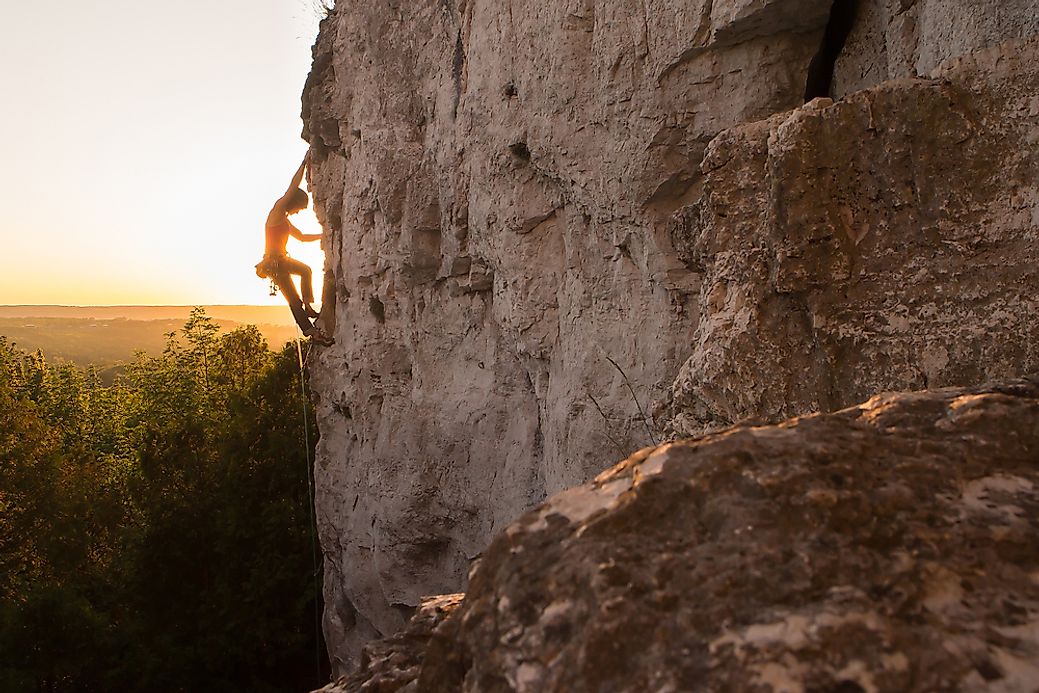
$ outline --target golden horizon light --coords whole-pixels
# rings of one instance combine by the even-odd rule
[[[284,299],[268,295],[267,282],[256,277],[253,266],[263,257],[263,225],[272,204],[284,191],[308,146],[301,140],[300,95],[310,67],[310,49],[317,31],[320,4],[313,0],[229,0],[216,6],[197,0],[162,6],[119,0],[98,3],[66,3],[56,13],[53,6],[27,2],[7,9],[0,30],[0,60],[8,107],[0,111],[0,200],[6,213],[0,224],[4,249],[0,256],[0,305],[279,305]],[[318,285],[324,256],[317,243],[290,241],[289,253],[314,268]],[[291,218],[307,234],[321,230],[311,209]]]

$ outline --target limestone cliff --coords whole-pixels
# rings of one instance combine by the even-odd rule
[[[552,493],[588,480],[632,451],[673,433],[698,433],[748,416],[767,419],[844,406],[881,389],[968,383],[1039,368],[1036,267],[1038,218],[1036,45],[1003,41],[1035,34],[1039,0],[979,3],[951,0],[559,0],[383,0],[341,3],[323,23],[304,100],[316,206],[329,235],[322,321],[337,341],[310,364],[321,433],[316,474],[319,526],[326,565],[326,636],[340,670],[355,659],[364,641],[398,631],[425,595],[460,590],[472,560],[514,518]],[[801,109],[810,66],[832,36],[832,12],[846,4],[858,5],[850,35],[832,67],[835,104],[819,100]]]
[[[677,434],[695,434],[749,417],[770,421],[807,412],[843,408],[885,389],[954,385],[1016,375],[1039,366],[1039,151],[1039,42],[1033,39],[984,49],[951,61],[928,78],[895,80],[832,102],[819,100],[801,109],[725,132],[712,141],[703,161],[705,195],[680,213],[679,231],[691,262],[702,271],[701,316],[690,357],[675,382],[671,424]]]

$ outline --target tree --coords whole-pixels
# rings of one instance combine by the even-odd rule
[[[311,554],[313,531],[303,419],[312,415],[299,396],[299,370],[292,347],[271,353],[254,326],[222,334],[202,311],[196,309],[180,332],[168,335],[166,349],[158,358],[139,354],[113,386],[105,386],[97,373],[48,364],[41,354],[24,354],[0,339],[0,567],[5,568],[0,580],[0,690],[19,690],[286,690],[321,683],[312,666],[319,644],[313,630],[313,617],[320,605],[320,585]]]

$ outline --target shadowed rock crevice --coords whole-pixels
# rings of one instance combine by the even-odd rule
[[[834,0],[830,15],[819,51],[810,64],[806,83],[804,99],[806,103],[815,98],[830,97],[836,63],[854,26],[859,0]]]

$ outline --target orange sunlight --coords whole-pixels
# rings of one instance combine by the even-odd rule
[[[262,221],[257,232],[257,249],[246,261],[247,273],[237,272],[225,274],[221,292],[227,295],[239,295],[248,297],[248,304],[266,305],[285,304],[284,299],[279,294],[273,297],[269,295],[269,281],[256,277],[254,267],[263,255],[263,226]],[[320,305],[322,275],[325,259],[323,243],[315,242],[304,243],[290,237],[288,244],[288,252],[290,256],[309,265],[314,272],[314,293]],[[289,217],[290,222],[306,234],[321,233],[322,229],[311,207]],[[298,284],[299,278],[295,276],[294,280]]]
[[[217,5],[199,0],[163,5],[113,0],[102,3],[73,3],[62,6],[62,22],[54,22],[52,7],[42,3],[16,3],[0,25],[0,70],[4,71],[5,91],[19,107],[0,110],[0,145],[5,165],[0,168],[0,204],[5,210],[0,226],[0,304],[133,305],[285,304],[281,297],[269,297],[266,282],[255,275],[254,267],[264,253],[264,224],[271,206],[284,192],[308,147],[301,139],[300,97],[310,66],[310,52],[319,19],[313,0],[228,0]],[[289,241],[289,253],[312,267],[318,285],[324,258],[318,243]],[[291,219],[305,234],[321,231],[309,209]],[[46,35],[53,50],[40,51],[40,35]]]

